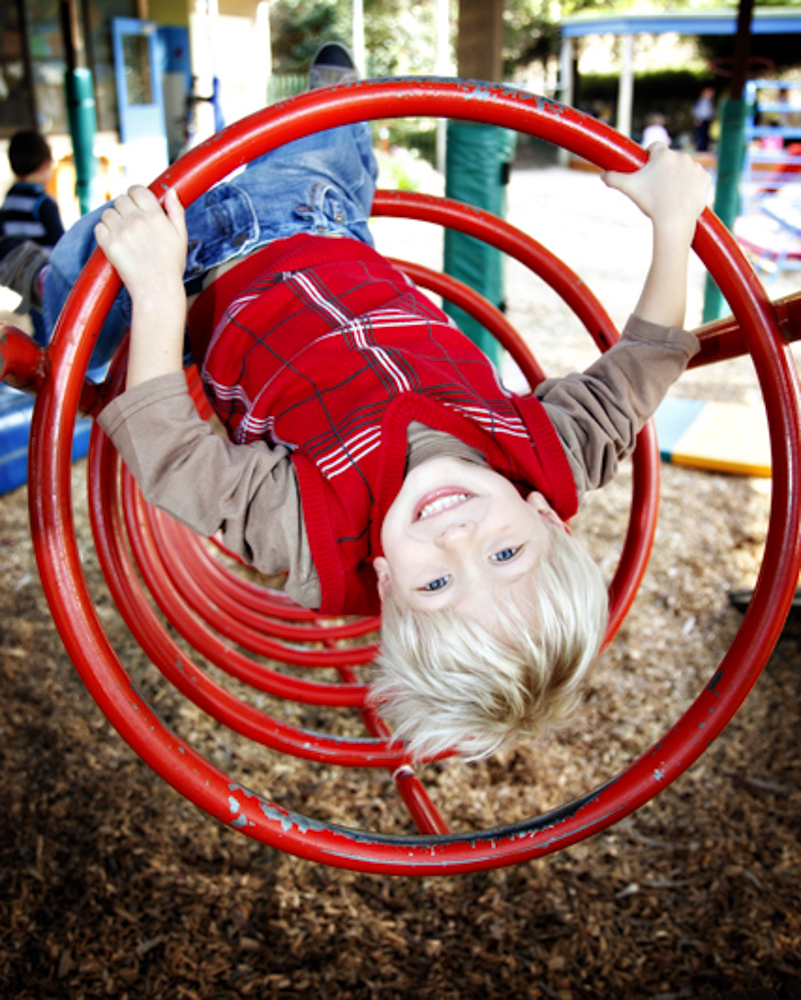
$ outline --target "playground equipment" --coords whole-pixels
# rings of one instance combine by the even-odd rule
[[[796,81],[748,80],[744,95],[747,107],[745,126],[746,147],[742,175],[743,214],[759,207],[762,196],[801,182],[801,85]]]
[[[801,85],[795,81],[751,80],[746,83],[745,98],[748,111],[745,122],[745,150],[741,182],[742,206],[735,228],[740,243],[753,254],[757,267],[773,276],[784,270],[801,270]]]
[[[270,748],[328,764],[388,768],[421,834],[394,836],[330,825],[290,810],[239,785],[168,728],[135,687],[104,633],[81,568],[72,522],[70,448],[76,411],[95,412],[119,383],[124,359],[118,355],[106,385],[85,383],[86,368],[103,319],[120,287],[118,278],[99,251],[90,259],[65,307],[47,352],[8,328],[2,342],[3,376],[37,391],[30,450],[30,523],[45,594],[68,652],[99,707],[143,760],[191,801],[222,822],[276,848],[334,866],[397,874],[450,874],[506,865],[552,852],[603,829],[641,806],[681,774],[719,734],[748,694],[774,646],[793,598],[801,560],[799,386],[784,340],[801,336],[801,303],[798,296],[772,304],[728,231],[707,211],[699,224],[695,247],[733,308],[733,319],[701,330],[702,349],[694,364],[715,362],[750,350],[764,395],[771,436],[773,483],[771,514],[764,558],[748,611],[730,649],[695,702],[657,744],[603,786],[555,811],[506,827],[466,834],[452,834],[377,714],[365,708],[355,668],[371,661],[376,620],[326,623],[277,594],[253,585],[210,556],[202,542],[144,504],[107,440],[95,429],[88,459],[89,499],[97,551],[115,602],[137,641],[170,682],[216,720]],[[175,185],[184,205],[253,157],[306,133],[356,121],[407,116],[438,116],[492,123],[545,138],[607,169],[636,169],[646,156],[635,144],[574,109],[498,85],[465,80],[375,80],[305,94],[235,124],[180,160],[152,184],[157,194]],[[383,193],[376,198],[377,213],[412,216],[461,229],[519,258],[555,288],[604,348],[617,334],[597,299],[564,264],[519,230],[470,208],[442,199]],[[138,582],[137,571],[174,629],[209,660],[258,691],[324,706],[350,706],[362,715],[368,738],[333,737],[280,722],[225,690],[198,666],[162,624]],[[644,571],[654,533],[658,487],[658,461],[653,433],[646,427],[635,456],[634,497],[628,535],[612,587],[610,639],[626,614]],[[453,299],[497,334],[532,383],[544,374],[500,313],[449,277],[408,265],[413,280]],[[256,663],[244,650],[300,667],[328,667],[336,682],[313,681]],[[204,405],[196,377],[192,384],[200,407]]]

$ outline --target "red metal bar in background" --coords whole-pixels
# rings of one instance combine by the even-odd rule
[[[40,391],[50,371],[50,362],[48,349],[40,346],[26,333],[11,325],[0,320],[0,380],[17,389],[35,395]],[[92,417],[100,410],[107,396],[107,387],[97,385],[89,380],[85,380],[78,402],[78,412]]]
[[[450,830],[414,771],[410,763],[402,763],[397,766],[389,769],[393,783],[407,808],[420,834],[425,835],[447,835]],[[391,734],[378,713],[365,704],[358,710],[367,731],[375,738],[387,740],[391,739]],[[339,668],[338,671],[343,682],[353,685],[358,680],[349,668]]]
[[[689,367],[699,367],[742,356],[749,352],[749,347],[738,322],[732,315],[702,326],[693,331],[701,343],[701,350],[690,362]],[[801,293],[796,293],[772,302],[777,317],[780,333],[788,344],[801,340]]]
[[[49,363],[45,349],[39,346],[30,336],[9,324],[0,321],[0,381],[4,381],[15,388],[33,393],[38,392],[48,374]]]

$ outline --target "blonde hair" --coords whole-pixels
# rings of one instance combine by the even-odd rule
[[[520,599],[499,605],[496,627],[491,631],[448,610],[425,612],[410,609],[395,600],[390,589],[384,598],[381,651],[368,699],[394,729],[394,739],[406,741],[413,759],[434,756],[452,748],[471,761],[485,757],[546,725],[565,721],[578,703],[580,683],[599,654],[608,622],[608,594],[599,569],[581,544],[558,525],[548,523],[549,546],[537,565],[525,607]]]

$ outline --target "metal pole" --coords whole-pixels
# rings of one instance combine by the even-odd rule
[[[733,58],[730,97],[723,105],[721,112],[721,128],[718,148],[716,188],[714,206],[715,212],[727,228],[732,230],[740,209],[740,182],[745,150],[745,129],[746,105],[742,98],[750,50],[750,35],[754,0],[740,0]],[[707,273],[704,298],[703,321],[709,322],[720,318],[728,312],[723,295],[711,276]]]
[[[630,33],[621,37],[621,65],[619,81],[619,89],[617,111],[617,128],[623,135],[630,136],[631,132],[633,98],[634,56],[634,37]]]
[[[357,68],[363,77],[366,76],[366,56],[364,30],[364,19],[363,0],[353,0],[352,15],[353,52]]]
[[[97,163],[94,153],[94,144],[97,127],[92,73],[88,68],[77,65],[83,56],[83,48],[75,0],[60,0],[60,12],[66,64],[65,79],[67,108],[70,133],[73,146],[73,156],[76,175],[76,191],[81,213],[85,214],[93,208],[93,189],[97,171]]]
[[[440,76],[450,76],[453,71],[450,41],[450,7],[449,0],[437,0],[437,41],[435,75]],[[446,168],[447,132],[447,122],[443,119],[438,119],[437,124],[436,165],[438,171],[444,175]]]
[[[574,46],[572,37],[565,36],[562,40],[560,55],[560,62],[558,96],[561,103],[572,106],[574,99],[574,79],[573,74]]]

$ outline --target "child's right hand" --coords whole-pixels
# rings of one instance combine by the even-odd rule
[[[106,209],[94,230],[98,244],[116,270],[130,293],[132,304],[132,318],[127,380],[128,388],[161,375],[181,370],[186,310],[186,299],[183,282],[187,245],[187,235],[183,209],[175,191],[171,189],[167,192],[163,209],[150,189],[138,186],[115,200],[113,207]]]
[[[653,222],[657,229],[673,228],[688,232],[691,240],[698,218],[706,206],[711,182],[708,172],[687,154],[669,149],[664,143],[658,142],[649,147],[649,159],[647,164],[633,172],[606,171],[601,175],[604,183],[628,196]]]
[[[94,231],[97,242],[134,299],[141,295],[159,295],[162,290],[175,287],[176,282],[182,288],[187,248],[187,236],[183,208],[174,189],[168,190],[162,207],[153,193],[144,186],[133,186],[126,194],[116,198],[112,206],[103,211]]]

